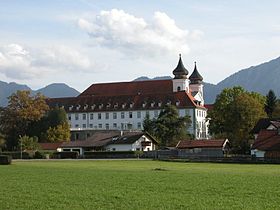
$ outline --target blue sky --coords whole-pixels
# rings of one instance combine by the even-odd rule
[[[280,2],[275,0],[266,1],[256,0],[240,1],[242,0],[228,1],[209,0],[193,1],[166,0],[158,1],[140,1],[56,0],[11,0],[7,1],[0,1],[0,80],[8,82],[13,81],[26,84],[35,89],[56,82],[63,82],[81,91],[93,83],[121,81],[129,81],[141,76],[151,77],[169,75],[176,66],[178,59],[178,54],[182,53],[184,64],[191,73],[193,69],[193,63],[197,60],[198,68],[206,82],[217,83],[236,71],[274,59],[280,55]]]

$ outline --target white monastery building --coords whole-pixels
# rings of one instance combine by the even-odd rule
[[[179,61],[177,66],[173,71],[174,78],[167,80],[155,80],[109,83],[104,83],[94,84],[89,87],[77,97],[63,98],[53,98],[46,100],[51,107],[59,106],[64,108],[68,115],[69,123],[71,127],[71,131],[94,130],[139,130],[143,129],[143,122],[146,116],[153,118],[157,118],[161,110],[167,105],[173,105],[177,107],[180,116],[190,116],[192,123],[188,129],[189,133],[194,135],[195,139],[203,139],[208,138],[208,128],[206,120],[207,110],[204,105],[202,76],[199,73],[195,64],[192,74],[188,76],[189,72],[184,66],[180,55]]]

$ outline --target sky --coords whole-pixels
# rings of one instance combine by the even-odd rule
[[[181,53],[185,67],[192,73],[196,60],[198,69],[205,81],[215,84],[237,71],[266,62],[280,56],[280,1],[276,0],[265,1],[261,0],[183,0],[101,0],[7,0],[0,2],[0,81],[15,82],[28,85],[33,89],[38,89],[52,83],[65,83],[81,92],[93,83],[129,81],[141,76],[153,77],[160,76],[171,76]]]

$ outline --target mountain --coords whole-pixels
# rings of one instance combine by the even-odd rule
[[[215,85],[210,83],[204,82],[204,96],[206,104],[214,103],[217,95],[225,88],[236,86],[241,86],[247,90],[257,92],[265,96],[271,88],[279,98],[280,94],[280,57],[277,58],[272,60],[256,66],[252,66],[248,68],[239,71],[231,75]],[[135,80],[148,80],[148,77],[140,77]],[[172,78],[167,76],[165,77],[159,77],[161,78],[170,79]]]
[[[80,94],[78,91],[71,87],[63,83],[53,83],[43,88],[39,89],[33,92],[36,94],[36,93],[40,93],[46,96],[47,97],[53,98],[64,97],[71,97],[76,96]]]
[[[72,97],[76,96],[80,94],[78,91],[73,88],[69,87],[68,85],[61,83],[57,83],[51,84],[43,88],[37,90],[33,90],[26,85],[18,84],[13,82],[9,83],[4,82],[0,80],[0,106],[6,106],[8,101],[7,97],[8,97],[12,94],[18,90],[29,90],[33,93],[31,94],[41,93],[47,97]]]

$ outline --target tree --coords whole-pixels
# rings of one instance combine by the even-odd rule
[[[181,117],[179,117],[178,111],[176,107],[171,105],[168,105],[164,107],[164,108],[160,113],[158,118],[156,119],[151,120],[147,118],[144,121],[144,130],[147,131],[154,136],[160,141],[160,145],[163,146],[175,146],[175,145],[179,139],[186,138],[187,136],[187,129],[190,125],[191,121],[189,116]]]
[[[250,93],[246,91],[240,87],[235,87],[231,88],[226,88],[218,95],[214,104],[214,108],[208,113],[208,117],[210,122],[209,131],[215,136],[224,137],[229,138],[233,148],[233,151],[237,153],[246,153],[249,148],[249,140],[251,136],[250,132],[256,123],[259,119],[265,116],[264,107],[264,98],[260,94],[254,93]]]
[[[280,101],[278,100],[277,100],[275,108],[272,114],[272,118],[280,118]]]
[[[19,136],[23,136],[28,134],[29,126],[33,124],[34,122],[38,122],[45,114],[49,108],[45,101],[44,95],[38,94],[34,95],[36,96],[31,96],[30,91],[17,91],[16,93],[12,94],[9,98],[8,106],[0,110],[0,119],[1,123],[0,128],[0,132],[6,135],[7,144],[7,148],[11,150],[17,148]]]
[[[265,108],[265,112],[266,112],[268,117],[271,118],[272,118],[273,113],[276,107],[277,99],[273,90],[269,90],[268,94],[266,96]]]
[[[0,133],[0,152],[1,152],[3,148],[4,148],[6,143],[5,136],[4,135]]]
[[[60,124],[55,127],[49,127],[49,128],[46,133],[47,134],[46,137],[48,142],[56,142],[69,141],[70,139],[70,129],[68,123],[62,123],[64,124]]]
[[[20,145],[19,144],[20,150],[27,151],[25,150],[34,151],[38,149],[39,149],[38,138],[36,137],[30,137],[25,135],[21,137],[20,137],[19,141]]]

